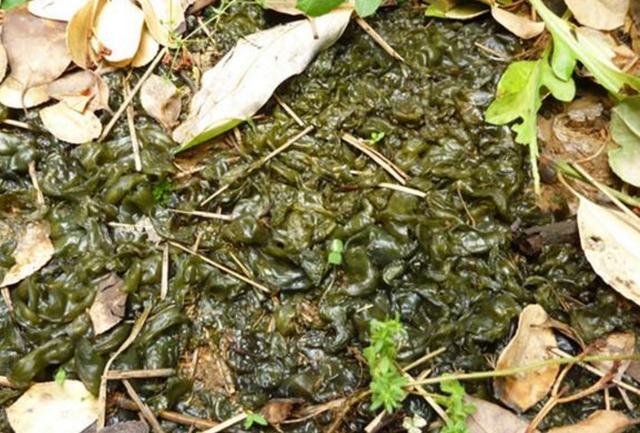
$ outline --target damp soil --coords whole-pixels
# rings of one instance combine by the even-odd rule
[[[525,256],[514,243],[522,229],[566,219],[569,212],[544,213],[537,208],[531,192],[526,148],[515,143],[508,128],[484,124],[483,116],[507,59],[523,51],[518,42],[484,19],[466,23],[434,21],[423,16],[423,10],[407,5],[380,12],[370,23],[406,60],[405,65],[391,58],[354,23],[336,45],[322,53],[303,74],[284,83],[276,93],[314,131],[249,176],[248,167],[303,129],[273,99],[234,135],[174,156],[175,143],[137,107],[136,128],[142,144],[142,172],[135,172],[127,123],[121,120],[107,142],[72,146],[53,140],[49,134],[3,128],[0,132],[0,210],[5,226],[32,220],[47,220],[56,252],[47,266],[11,289],[13,312],[0,305],[0,373],[18,384],[51,379],[60,366],[96,393],[103,365],[130,333],[134,319],[150,304],[152,312],[136,342],[116,360],[113,369],[177,368],[176,377],[135,381],[137,390],[151,407],[217,420],[227,419],[240,408],[258,410],[271,399],[291,397],[300,408],[347,397],[368,385],[369,378],[360,353],[367,344],[369,321],[398,316],[410,336],[399,353],[402,364],[444,346],[447,350],[431,362],[434,373],[487,370],[512,335],[519,311],[529,303],[541,303],[553,318],[569,323],[587,343],[612,330],[640,331],[638,310],[595,277],[579,248],[570,243],[545,245],[539,253]],[[276,15],[251,5],[236,5],[216,24],[213,42],[204,36],[190,47],[205,56],[225,52],[242,36],[277,23]],[[125,321],[101,336],[94,336],[87,311],[95,296],[97,281],[109,274],[119,275],[128,294]],[[168,296],[161,301],[162,246],[130,228],[148,217],[159,235],[188,246],[198,242],[199,252],[268,287],[268,294],[225,274],[179,249],[171,248]],[[385,133],[374,146],[410,176],[406,185],[425,193],[420,197],[379,186],[393,181],[380,166],[340,139],[345,132],[367,139],[374,133]],[[543,427],[576,421],[603,404],[600,394],[554,410]],[[419,397],[410,397],[382,431],[399,431],[403,415],[416,412],[432,423],[438,418]],[[361,432],[374,415],[365,400],[344,417],[341,432]],[[322,433],[332,421],[332,411],[282,428],[286,432]],[[217,211],[236,217],[231,222],[174,213],[171,209]],[[0,274],[10,268],[15,239],[0,239]],[[492,399],[491,381],[465,382],[467,392]],[[332,240],[345,242],[342,265],[330,265],[327,260]],[[34,160],[46,206],[39,206],[27,169]],[[111,408],[108,422],[137,418],[133,412]],[[0,403],[7,406],[21,391],[0,388]],[[36,113],[4,112],[38,126]],[[166,432],[188,432],[189,428],[163,421]],[[579,383],[592,379],[577,370],[569,380]],[[198,204],[222,187],[227,188],[203,207]],[[612,392],[612,406],[623,407],[618,393]],[[115,91],[110,106],[117,107],[123,98]],[[112,88],[120,88],[120,75],[112,77]],[[189,83],[174,75],[175,83],[185,88]],[[567,339],[562,349],[576,350]],[[0,431],[11,431],[3,418]],[[226,431],[244,431],[240,424]],[[123,391],[113,384],[111,395]],[[179,169],[196,171],[184,176]]]

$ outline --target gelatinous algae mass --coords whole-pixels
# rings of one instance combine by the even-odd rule
[[[580,252],[570,245],[546,247],[538,258],[525,258],[512,245],[512,228],[550,222],[555,217],[537,212],[530,194],[525,148],[514,143],[508,130],[484,124],[482,116],[505,64],[495,57],[515,54],[521,49],[487,20],[463,24],[428,20],[421,10],[408,7],[381,12],[371,23],[408,61],[405,65],[388,57],[357,25],[352,25],[338,44],[321,54],[305,73],[284,84],[277,93],[314,131],[250,176],[246,169],[302,129],[273,101],[252,124],[242,126],[240,140],[224,140],[192,151],[198,174],[178,177],[171,151],[175,146],[158,127],[138,116],[138,134],[142,144],[143,172],[135,172],[128,132],[123,121],[110,142],[70,146],[52,140],[48,134],[0,131],[0,208],[5,234],[21,221],[46,219],[57,253],[45,268],[11,289],[14,314],[0,306],[0,372],[18,384],[51,379],[60,364],[95,393],[106,360],[126,338],[144,306],[153,303],[152,313],[136,342],[113,364],[116,369],[181,367],[179,377],[135,382],[150,406],[223,420],[240,408],[257,409],[274,397],[295,397],[311,405],[344,396],[368,385],[366,367],[355,353],[367,344],[368,321],[398,315],[409,333],[408,345],[401,350],[402,363],[442,346],[448,350],[436,359],[436,372],[490,369],[487,358],[495,356],[508,340],[520,308],[529,303],[540,302],[553,317],[570,323],[587,341],[614,329],[637,329],[637,310],[597,280]],[[171,248],[168,298],[161,302],[162,247],[150,242],[145,231],[130,228],[147,216],[160,235],[189,246],[199,239],[199,252],[237,270],[244,266],[249,277],[271,288],[269,295],[224,274],[199,259]],[[119,274],[129,295],[125,322],[95,338],[87,311],[95,296],[96,281],[108,273]],[[373,132],[385,135],[375,146],[410,176],[408,186],[425,192],[424,198],[379,187],[380,182],[393,182],[377,164],[339,139],[346,132],[368,139]],[[274,15],[249,6],[233,8],[218,28],[218,49],[227,50],[239,37],[273,23]],[[554,411],[550,423],[572,420],[599,404],[598,397]],[[372,416],[365,402],[344,419],[344,431],[359,432]],[[233,223],[175,214],[170,208],[218,211],[236,216]],[[331,417],[327,414],[285,428],[286,432],[323,432]],[[45,210],[38,209],[27,169],[36,160],[39,184],[48,204]],[[329,266],[327,259],[332,239],[340,239],[346,245],[341,266]],[[0,237],[0,274],[11,267],[12,237]],[[403,408],[433,421],[435,416],[420,398],[409,397]],[[468,390],[487,397],[491,393],[488,381],[467,384]],[[197,205],[223,185],[231,185],[202,209]],[[0,390],[0,403],[9,404],[18,392]],[[196,347],[199,361],[193,379],[191,364]],[[167,423],[167,431],[183,432],[189,429]],[[131,412],[112,413],[112,419],[131,417]],[[24,120],[37,124],[37,116],[30,112]],[[122,98],[116,94],[110,105],[117,106]],[[178,165],[189,162],[180,155]]]

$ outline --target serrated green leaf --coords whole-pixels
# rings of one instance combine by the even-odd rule
[[[640,96],[633,96],[625,99],[613,109],[610,127],[610,134],[613,139],[620,147],[609,152],[609,164],[616,175],[626,182],[640,188]]]
[[[380,6],[383,0],[355,0],[355,9],[357,14],[361,17],[367,17],[373,15],[377,10]]]
[[[300,10],[306,14],[306,15],[314,17],[323,15],[331,11],[341,5],[345,0],[297,0],[296,8]]]

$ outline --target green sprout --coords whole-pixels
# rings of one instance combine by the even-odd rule
[[[330,245],[328,258],[328,262],[333,265],[341,265],[343,259],[342,254],[344,251],[344,246],[343,242],[339,239],[333,239]]]
[[[254,425],[267,426],[268,424],[267,420],[261,415],[257,413],[251,412],[247,412],[246,417],[244,421],[244,428],[249,429],[251,429]]]

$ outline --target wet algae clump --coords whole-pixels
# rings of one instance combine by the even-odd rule
[[[574,245],[547,246],[538,257],[523,257],[512,245],[514,228],[550,222],[564,215],[546,215],[537,210],[530,193],[525,148],[514,143],[508,129],[484,124],[482,113],[492,99],[496,83],[505,65],[479,46],[508,57],[521,51],[519,45],[487,19],[464,24],[428,20],[421,10],[408,6],[382,11],[371,23],[407,61],[405,65],[389,57],[358,27],[352,24],[339,42],[319,56],[304,73],[282,85],[277,94],[314,130],[267,164],[247,175],[254,163],[303,129],[273,100],[251,124],[242,125],[238,136],[211,143],[174,157],[175,143],[142,114],[135,120],[142,145],[142,172],[136,172],[125,122],[118,126],[111,141],[72,146],[52,141],[49,135],[11,130],[0,131],[0,209],[5,226],[42,218],[49,223],[56,254],[46,267],[11,289],[12,314],[2,302],[0,321],[0,373],[20,385],[51,379],[60,366],[95,393],[106,361],[130,334],[134,319],[150,304],[152,313],[134,344],[116,360],[113,369],[178,368],[178,374],[172,378],[135,381],[135,386],[150,406],[223,421],[241,408],[257,410],[272,398],[295,398],[299,405],[315,404],[346,396],[368,386],[367,369],[358,353],[367,345],[370,320],[398,316],[409,334],[399,356],[404,364],[442,346],[448,349],[434,361],[435,373],[491,369],[488,360],[506,345],[521,307],[537,301],[555,318],[569,323],[588,342],[611,330],[638,330],[637,310],[598,280]],[[113,272],[122,278],[128,297],[125,321],[101,336],[94,336],[87,311],[94,299],[97,280]],[[275,15],[256,6],[232,6],[215,29],[219,51],[229,49],[239,37],[275,23]],[[171,246],[168,296],[160,300],[163,245],[153,242],[140,224],[148,220],[160,236],[189,247],[197,243],[199,252],[267,287],[266,292],[230,276],[194,256]],[[364,138],[385,136],[372,145],[410,176],[407,185],[424,193],[424,198],[379,185],[393,181],[376,163],[340,139],[345,132]],[[596,398],[555,410],[548,425],[574,421],[602,403]],[[343,431],[360,432],[374,415],[363,401],[344,420]],[[329,412],[282,429],[293,432],[322,432],[332,420]],[[410,396],[399,413],[418,413],[432,422],[437,418],[422,400]],[[12,265],[13,238],[0,237],[0,274]],[[234,215],[232,222],[174,213],[171,209],[211,211]],[[34,160],[46,207],[38,207],[27,168]],[[467,391],[489,398],[490,382],[466,383]],[[327,262],[337,240],[344,244],[340,261]],[[110,411],[110,421],[135,417],[130,411]],[[2,403],[9,404],[18,392],[1,390]],[[166,431],[187,432],[188,428],[165,421]],[[201,208],[200,203],[223,186],[224,190]],[[36,114],[14,113],[37,125]],[[398,431],[401,415],[385,429]],[[180,171],[196,167],[195,174],[183,175]],[[194,45],[206,51],[208,40]],[[117,106],[122,97],[115,95],[111,105]]]

